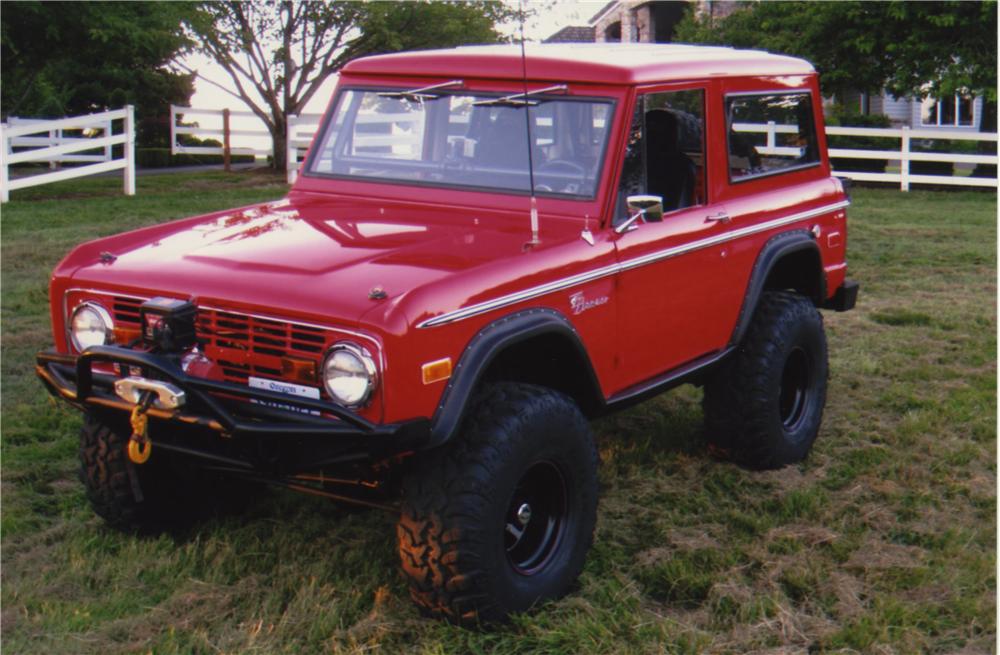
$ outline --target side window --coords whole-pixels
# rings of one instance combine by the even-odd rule
[[[645,172],[643,138],[643,99],[640,98],[636,105],[630,124],[625,151],[618,195],[616,200],[615,223],[627,220],[626,197],[645,193]]]
[[[706,203],[704,127],[704,91],[699,89],[646,94],[639,98],[630,126],[619,190],[617,220],[627,219],[626,199],[628,195],[643,194],[661,196],[665,212]]]
[[[727,96],[726,102],[729,149],[729,163],[730,179],[735,182],[763,175],[814,165],[819,161],[815,122],[810,94],[806,92]]]

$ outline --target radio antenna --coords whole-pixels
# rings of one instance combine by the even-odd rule
[[[529,171],[531,240],[525,246],[530,247],[539,244],[539,222],[533,170],[533,154],[530,111],[531,104],[528,102],[524,102]],[[528,93],[524,26],[525,22],[524,5],[524,0],[519,0],[520,39],[523,91],[527,99]]]

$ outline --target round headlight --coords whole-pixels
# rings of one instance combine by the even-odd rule
[[[334,400],[349,407],[357,407],[363,405],[369,400],[377,382],[377,371],[373,359],[365,349],[353,343],[343,342],[334,345],[329,352],[323,364],[323,379],[325,388]]]
[[[109,313],[101,306],[95,303],[88,302],[81,305],[75,309],[71,318],[70,329],[72,343],[76,350],[80,352],[90,346],[107,344],[111,341],[113,325]]]

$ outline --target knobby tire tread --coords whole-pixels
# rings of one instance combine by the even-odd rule
[[[823,331],[822,317],[808,298],[791,292],[766,292],[762,296],[743,342],[737,352],[707,383],[703,401],[706,435],[713,449],[745,466],[756,469],[775,469],[795,462],[785,450],[774,447],[771,433],[774,428],[771,417],[765,409],[773,396],[773,381],[768,374],[769,367],[783,352],[789,334],[799,322],[815,323],[814,328]],[[827,369],[825,339],[822,349],[823,384],[818,392],[818,411],[815,429],[819,426],[826,394],[825,377]]]
[[[478,552],[487,534],[480,520],[490,499],[481,492],[486,482],[497,474],[512,444],[502,436],[525,428],[524,422],[541,412],[555,412],[566,427],[589,434],[589,425],[570,399],[549,389],[520,384],[503,383],[490,386],[475,401],[460,435],[445,447],[430,453],[404,483],[404,509],[397,528],[403,574],[409,584],[412,599],[424,614],[465,625],[504,621],[508,612],[483,592],[485,574]],[[591,440],[590,464],[596,472],[597,454]],[[587,542],[578,545],[589,551],[593,531],[591,526]]]

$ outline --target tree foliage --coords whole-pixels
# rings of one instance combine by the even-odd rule
[[[166,66],[186,44],[181,18],[185,11],[184,4],[144,2],[37,2],[5,2],[0,17],[0,51],[3,83],[0,87],[0,102],[3,115],[45,116],[50,117],[101,111],[131,103],[137,106],[140,142],[165,141],[165,119],[160,126],[154,117],[165,115],[169,103],[186,104],[194,89],[192,76],[169,71]]]
[[[932,96],[941,97],[964,91],[980,95],[995,104],[997,81],[997,0],[979,2],[947,1],[911,2],[896,0],[889,2],[751,2],[722,20],[689,15],[678,28],[678,40],[758,48],[798,56],[811,60],[820,73],[824,90],[838,94],[849,90],[875,92],[884,87],[896,97]]]
[[[242,101],[266,124],[272,136],[276,167],[284,167],[286,116],[300,113],[329,77],[350,60],[371,54],[473,43],[495,43],[501,38],[494,25],[512,17],[512,9],[499,2],[321,2],[251,0],[247,1],[205,2],[186,21],[201,51],[222,66],[230,76],[236,92],[223,87]]]

